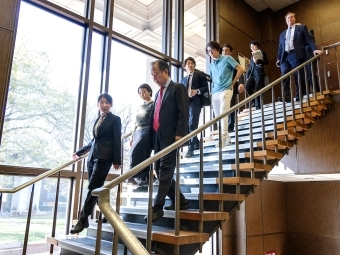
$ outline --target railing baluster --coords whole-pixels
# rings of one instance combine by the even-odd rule
[[[180,155],[179,148],[178,148],[176,154],[176,181],[175,200],[175,235],[177,236],[179,235],[180,225],[180,220],[179,216],[180,210],[180,168]]]
[[[24,239],[22,255],[26,255],[28,242],[29,233],[29,229],[31,220],[32,209],[33,205],[34,192],[35,184],[32,184],[32,188],[31,193],[29,206],[27,219],[26,223],[26,227]]]
[[[146,248],[149,253],[151,252],[151,242],[152,224],[152,208],[153,190],[153,184],[154,180],[153,171],[153,167],[150,168],[149,177],[149,196],[148,205],[147,224],[147,233]]]
[[[60,170],[58,173],[57,183],[56,192],[54,207],[53,220],[52,227],[52,231],[51,236],[54,237],[55,237],[56,226],[58,206],[59,197],[60,183]],[[50,246],[50,253],[53,253],[54,246],[52,243]]]
[[[337,47],[334,48],[335,52],[335,56],[337,67],[338,82],[338,87],[339,85],[338,89],[340,89],[340,76],[339,61],[337,51]]]
[[[275,94],[275,90],[273,86],[272,89],[272,101],[273,113],[273,117],[274,133],[274,140],[276,140],[278,138],[277,133],[277,128],[276,113],[276,109]],[[275,152],[278,152],[278,146],[276,143],[275,148]]]
[[[310,107],[310,101],[309,97],[310,95],[310,91],[309,89],[310,85],[309,83],[307,70],[306,66],[304,66],[305,82],[306,89],[307,101],[307,106]],[[312,68],[312,63],[312,61],[310,64]],[[303,113],[303,109],[302,108],[301,113]],[[313,77],[313,73],[312,73],[312,77]],[[312,69],[310,71],[312,72]],[[313,87],[313,84],[312,85]],[[302,102],[302,99],[301,100]]]
[[[200,153],[199,172],[199,213],[203,213],[203,191],[204,193],[203,186],[203,180],[204,176],[203,167],[203,134],[201,131],[200,136],[199,147]],[[203,233],[203,221],[199,221],[199,233]],[[202,253],[203,245],[202,243],[199,243],[199,252]]]
[[[99,214],[97,226],[96,236],[95,251],[95,255],[100,255],[101,245],[101,241],[102,225],[102,212],[99,212]]]
[[[220,120],[219,120],[218,124],[219,136],[218,150],[219,160],[218,159],[219,165],[219,171],[218,175],[219,181],[219,193],[223,193],[223,174],[222,149],[222,131],[221,124],[223,120],[224,119]],[[221,213],[223,210],[223,200],[220,200],[219,203],[219,209]],[[226,126],[225,128],[227,128]],[[222,224],[222,221],[221,222]]]

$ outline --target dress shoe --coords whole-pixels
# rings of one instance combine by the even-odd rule
[[[300,100],[299,96],[297,96],[293,99],[297,102],[301,101]]]
[[[286,103],[290,103],[291,101],[290,97],[285,97],[285,101]],[[278,97],[278,101],[281,102],[282,102],[282,97]]]
[[[199,144],[195,144],[194,146],[194,150],[199,150],[200,149]]]
[[[221,148],[223,148],[229,145],[231,145],[231,139],[230,138],[228,139],[222,140],[222,144]],[[217,148],[219,148],[219,142],[214,146]]]
[[[228,133],[234,132],[234,128],[228,127]]]
[[[85,229],[83,228],[87,228],[89,227],[89,223],[87,222],[84,223],[83,221],[79,220],[77,223],[70,231],[71,234],[74,234],[82,232]]]
[[[188,210],[190,207],[189,202],[186,200],[180,204],[180,210]],[[175,208],[175,204],[173,202],[172,204],[168,206],[164,206],[164,210],[173,210],[174,212]]]
[[[132,192],[148,192],[148,186],[140,186],[132,190]]]
[[[190,158],[194,155],[193,151],[189,150],[188,150],[185,156],[186,158]]]
[[[152,222],[156,222],[157,221],[164,216],[164,211],[161,209],[157,209],[157,210],[153,208],[152,211]],[[145,222],[146,221],[148,220],[148,216],[147,214],[144,218]]]

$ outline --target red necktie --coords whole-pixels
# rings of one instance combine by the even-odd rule
[[[165,87],[161,86],[157,99],[155,107],[154,116],[153,127],[154,131],[156,131],[158,130],[160,125],[159,120],[159,115],[162,102],[163,92],[164,88]]]

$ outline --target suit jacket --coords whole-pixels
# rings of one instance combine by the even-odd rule
[[[308,32],[306,25],[295,25],[295,29],[293,42],[294,48],[295,53],[298,59],[305,60],[306,60],[305,44],[308,44],[310,48],[314,51],[317,49],[315,44],[312,38]],[[280,34],[279,40],[279,44],[277,60],[283,61],[283,59],[285,51],[285,39],[287,31],[287,29]]]
[[[264,64],[265,65],[269,64],[269,62],[266,53],[264,52],[266,51],[261,50],[262,56],[263,54],[263,59],[258,59],[257,64],[254,61],[252,56],[250,59],[250,64],[246,74],[247,79],[249,79],[251,77],[262,76],[260,75],[265,76]]]
[[[195,96],[190,98],[190,103],[194,103],[203,107],[202,102],[202,97],[205,93],[209,92],[208,84],[207,79],[205,73],[202,72],[198,70],[194,70],[192,80],[192,86],[191,88],[195,90],[198,89],[200,90],[200,95],[195,95]],[[189,75],[186,75],[188,76],[182,78],[181,81],[181,83],[185,86],[186,90],[188,90],[187,86],[186,86]]]
[[[163,97],[162,103],[159,115],[159,121],[160,125],[158,131],[161,138],[164,146],[168,146],[175,142],[175,136],[184,136],[188,133],[189,110],[189,99],[187,91],[182,84],[171,81],[167,88]],[[155,107],[157,103],[157,99],[159,94],[159,90],[155,96],[154,105],[151,112],[150,121],[150,130],[149,134],[150,138],[150,145],[151,149],[154,149],[154,144],[155,132],[153,128],[154,114]]]
[[[75,153],[79,156],[85,154],[89,151],[88,161],[91,161],[93,159],[102,159],[110,161],[114,164],[121,164],[121,118],[109,112],[102,123],[99,127],[97,136],[95,136],[95,123],[93,129],[93,140]],[[96,124],[100,117],[98,117],[95,122]]]

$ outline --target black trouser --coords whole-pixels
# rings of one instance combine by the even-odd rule
[[[154,200],[154,208],[157,210],[161,209],[162,211],[165,203],[165,199],[167,195],[171,199],[174,204],[175,200],[175,196],[176,184],[173,178],[174,173],[176,165],[176,161],[177,149],[175,149],[155,162],[155,168],[158,180],[159,180],[159,187],[158,192]],[[155,133],[154,155],[160,151],[168,146],[168,145],[163,144],[160,135],[159,131]],[[185,198],[181,192],[180,195],[180,203],[184,202]]]
[[[87,167],[89,183],[88,184],[88,191],[81,213],[80,219],[83,223],[88,221],[88,216],[92,213],[95,206],[97,202],[98,197],[96,196],[92,196],[91,192],[95,189],[103,186],[112,164],[112,162],[107,160],[94,159],[88,162],[87,163]]]
[[[291,53],[284,53],[284,55],[282,63],[280,63],[281,73],[282,76],[288,73],[288,72],[302,64],[305,61],[303,60],[298,59],[294,51],[289,52]],[[301,88],[302,95],[306,95],[305,77],[304,68],[300,68],[299,72],[295,72],[294,74],[296,89],[296,97],[299,98],[299,90],[298,75],[300,72]],[[290,96],[290,87],[289,83],[290,79],[288,78],[283,81],[284,90],[286,99],[291,97]]]
[[[249,96],[253,95],[254,93],[260,90],[264,87],[264,82],[265,76],[263,75],[259,75],[261,76],[250,77],[246,82],[246,83],[245,87]],[[260,96],[259,96],[255,98],[255,105],[256,109],[260,109],[261,107]]]
[[[199,121],[199,117],[202,109],[201,105],[196,104],[193,100],[190,102],[189,109],[189,126],[188,124],[189,131],[190,133],[198,128]],[[199,144],[199,142],[197,136],[194,136],[190,141],[190,146],[189,144],[188,150],[194,151],[194,146]]]
[[[232,132],[234,130],[235,122],[235,114],[236,110],[228,115],[228,131]],[[235,106],[236,102],[236,100],[238,92],[238,87],[239,85],[237,81],[234,85],[232,99],[231,97],[230,106],[231,107]]]

